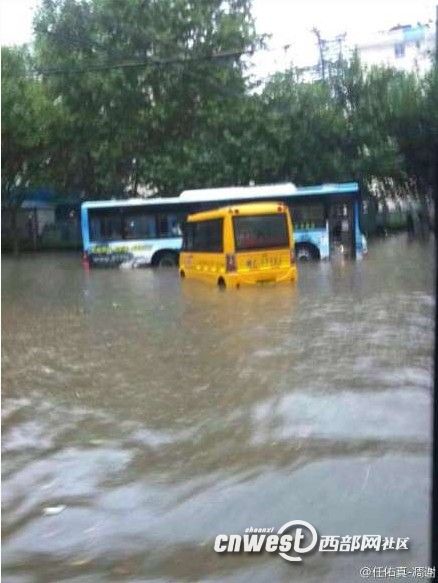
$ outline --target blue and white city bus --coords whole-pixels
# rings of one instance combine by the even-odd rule
[[[360,229],[360,191],[357,182],[338,184],[325,184],[317,186],[297,187],[290,183],[273,185],[185,190],[177,197],[121,200],[91,201],[82,203],[81,216],[84,257],[91,265],[114,266],[168,266],[177,265],[179,252],[182,242],[182,226],[188,214],[230,204],[258,201],[277,201],[285,203],[290,208],[294,225],[297,258],[301,260],[318,259],[328,259],[335,250],[351,258],[361,258],[366,252],[366,241]]]

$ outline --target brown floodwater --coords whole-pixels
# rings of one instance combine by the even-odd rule
[[[360,581],[359,569],[363,564],[428,566],[434,283],[433,243],[408,243],[403,235],[374,243],[366,260],[301,265],[298,285],[222,291],[197,282],[180,281],[176,271],[132,270],[83,270],[76,254],[44,254],[2,258],[3,343],[2,440],[3,578],[9,582],[192,581],[325,581],[334,583]],[[278,527],[294,518],[311,522],[321,534],[378,534],[411,538],[411,550],[381,553],[311,554],[300,564],[288,563],[277,555],[216,555],[212,546],[218,533],[242,533],[246,527]]]

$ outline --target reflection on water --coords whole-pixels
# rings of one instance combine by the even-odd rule
[[[428,516],[433,316],[433,246],[407,245],[403,236],[374,245],[366,261],[303,265],[298,285],[222,292],[198,282],[180,282],[175,271],[83,271],[76,255],[48,255],[3,260],[3,567],[9,581],[196,581],[356,581],[362,563],[428,565]],[[216,533],[238,533],[248,526],[278,526],[296,517],[310,521],[324,534],[378,533],[412,538],[409,559],[399,555],[310,556],[303,565],[291,565],[276,556],[217,556],[211,549]]]

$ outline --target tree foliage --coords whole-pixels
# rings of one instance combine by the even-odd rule
[[[262,46],[251,16],[251,0],[206,0],[199,2],[180,0],[44,0],[35,21],[36,40],[31,54],[23,49],[2,49],[2,124],[3,204],[23,187],[44,184],[65,192],[78,191],[88,198],[136,195],[144,188],[162,195],[176,195],[184,188],[287,181],[303,184],[374,178],[399,182],[413,181],[425,192],[432,186],[434,167],[433,152],[437,145],[438,109],[438,87],[436,70],[423,77],[383,67],[364,68],[356,55],[331,67],[325,81],[305,82],[294,69],[276,75],[258,92],[249,82],[246,52]]]
[[[27,187],[37,185],[47,180],[46,169],[50,162],[50,152],[54,145],[51,139],[51,132],[57,121],[56,109],[50,101],[41,83],[30,75],[30,54],[23,48],[12,48],[2,47],[2,150],[2,206],[15,206],[21,204],[21,199]]]
[[[184,0],[129,0],[122,2],[115,0],[73,1],[69,0],[45,0],[36,22],[36,47],[38,63],[42,69],[63,72],[47,78],[47,90],[61,100],[70,113],[70,130],[65,137],[65,169],[69,176],[69,184],[82,189],[94,196],[113,194],[129,191],[136,193],[138,184],[145,184],[170,195],[188,183],[199,184],[202,176],[216,177],[219,162],[211,145],[222,136],[217,134],[218,124],[232,112],[234,102],[245,98],[244,65],[239,53],[253,47],[257,40],[247,0],[210,0],[200,3],[190,3]],[[233,52],[230,57],[212,60],[211,55]]]

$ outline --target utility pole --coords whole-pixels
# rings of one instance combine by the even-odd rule
[[[338,56],[338,60],[340,63],[343,59],[344,54],[343,47],[346,36],[346,32],[342,34],[338,35],[335,40],[337,42],[338,46],[338,53],[337,58]]]
[[[319,49],[320,57],[320,65],[321,75],[324,82],[325,79],[325,57],[324,53],[325,45],[325,41],[322,39],[320,31],[315,26],[312,30],[312,31],[315,35],[316,36]]]

